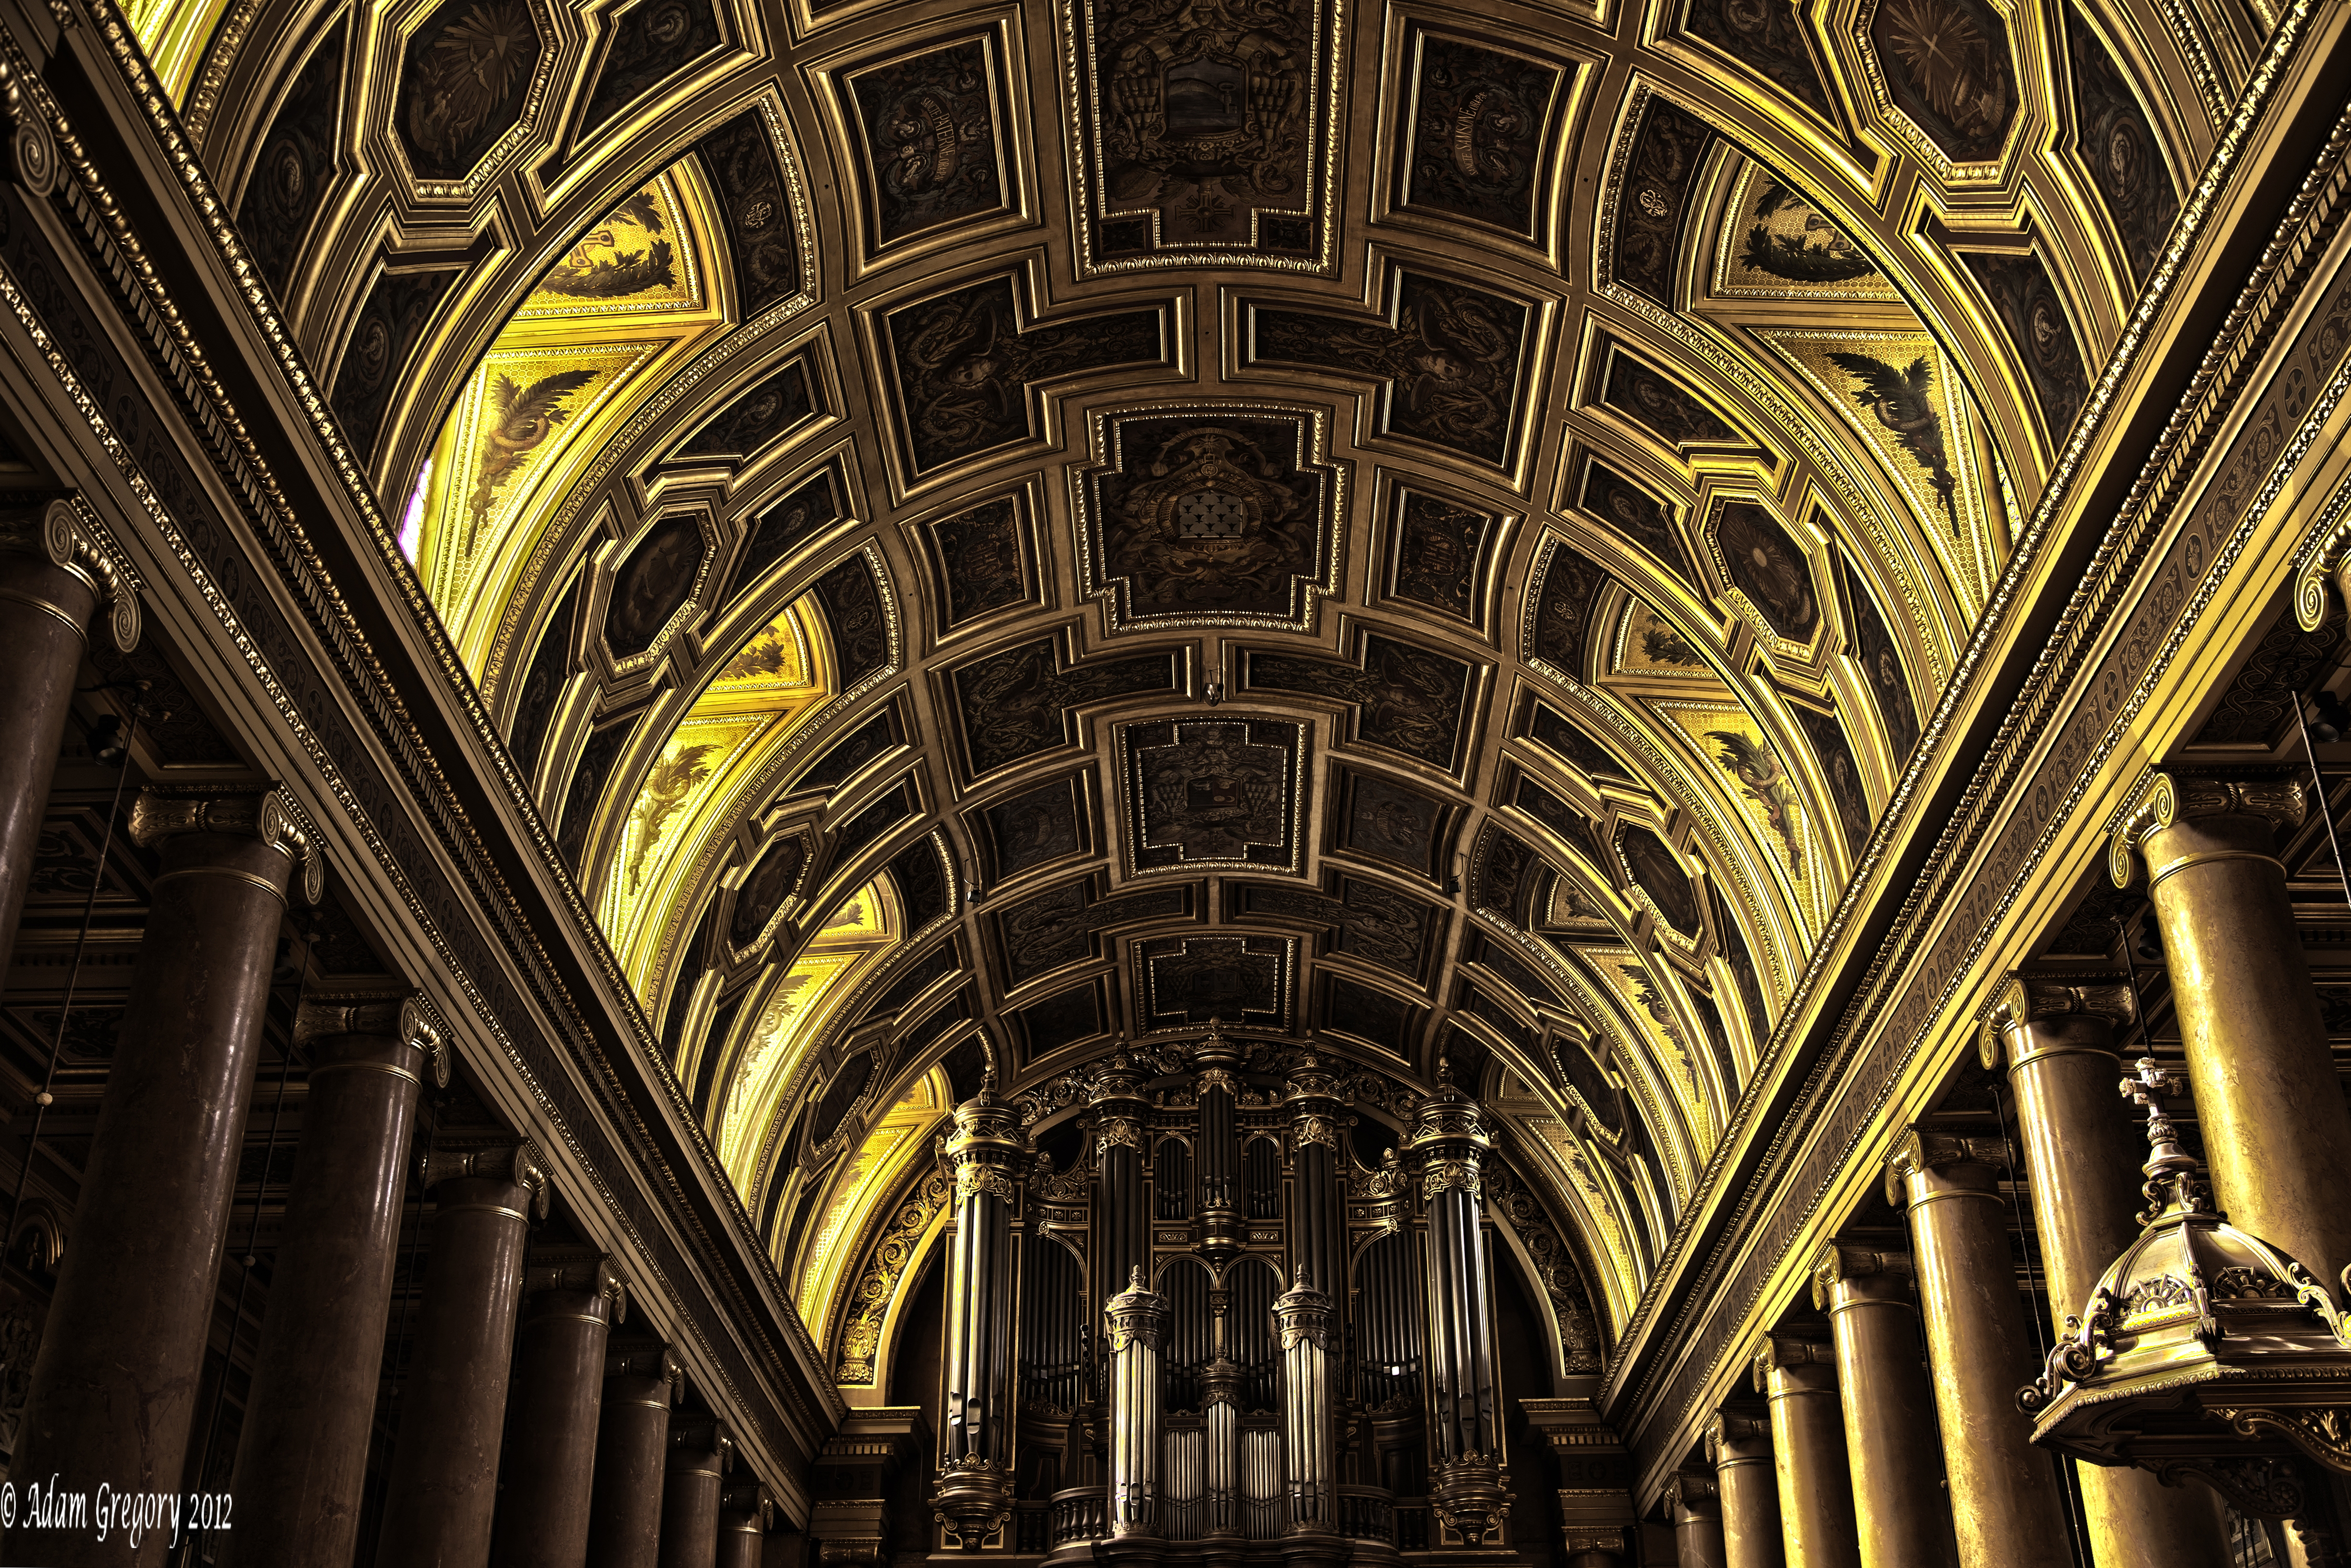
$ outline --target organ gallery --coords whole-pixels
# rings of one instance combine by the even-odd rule
[[[2301,0],[0,0],[0,1563],[211,1568],[2351,1568],[2351,5]]]

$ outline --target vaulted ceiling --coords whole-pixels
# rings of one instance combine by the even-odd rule
[[[821,1341],[841,1333],[857,1258],[923,1179],[929,1131],[987,1066],[1038,1094],[1115,1040],[1183,1039],[1218,1017],[1265,1042],[1312,1037],[1393,1081],[1429,1082],[1440,1056],[1505,1109],[1516,1157],[1579,1240],[1605,1328],[1620,1327],[1771,1044],[1794,981],[1844,914],[1840,902],[1971,633],[2260,41],[2259,5],[1908,0],[1657,0],[1637,6],[1181,0],[950,4],[476,0],[352,8],[302,0],[162,0],[133,17],[416,570],[697,1116]]]

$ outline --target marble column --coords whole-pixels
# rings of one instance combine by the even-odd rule
[[[682,1368],[666,1347],[643,1343],[610,1350],[606,1356],[599,1419],[587,1555],[589,1568],[657,1568],[663,1482],[671,1416],[682,1378]]]
[[[319,892],[314,832],[281,792],[163,793],[147,789],[133,805],[132,839],[162,852],[148,918],[44,1334],[33,1368],[11,1472],[67,1492],[179,1491],[217,1289],[225,1230],[288,882],[299,859],[308,894]],[[161,1563],[168,1536],[149,1536],[133,1553],[115,1533],[101,1544],[89,1530],[36,1531],[20,1523],[0,1548],[7,1560],[64,1566]]]
[[[2071,1568],[2072,1557],[2054,1460],[2027,1442],[2030,1425],[2016,1410],[2015,1394],[2038,1373],[2035,1344],[2011,1249],[2008,1205],[1999,1184],[2009,1153],[1999,1140],[1912,1130],[1887,1159],[1886,1190],[1889,1202],[1907,1208],[1959,1560],[1966,1568]]]
[[[1834,1349],[1825,1343],[1777,1333],[1767,1336],[1753,1363],[1754,1385],[1768,1398],[1784,1558],[1787,1568],[1858,1568],[1859,1561],[1849,1466],[1844,1442]]]
[[[0,954],[12,953],[39,834],[93,613],[101,600],[112,603],[112,641],[126,653],[137,643],[140,619],[135,596],[119,580],[107,553],[69,497],[50,495],[0,503],[0,730],[9,740],[0,750]]]
[[[502,1436],[528,1225],[547,1213],[549,1180],[536,1145],[510,1140],[478,1148],[438,1147],[421,1165],[422,1182],[435,1196],[413,1362],[401,1375],[396,1437],[376,1562],[427,1568],[480,1568],[488,1562]]]
[[[717,1568],[760,1568],[767,1532],[772,1528],[774,1516],[773,1502],[763,1483],[729,1488],[722,1494],[717,1559]]]
[[[444,1024],[419,995],[408,993],[311,996],[296,1015],[295,1039],[310,1061],[299,1138],[237,1450],[232,1489],[245,1517],[218,1539],[234,1568],[345,1568],[354,1553],[378,1390],[416,1103],[425,1078],[445,1087],[450,1069]]]
[[[492,1552],[496,1568],[582,1568],[587,1557],[592,1482],[609,1333],[626,1314],[626,1288],[608,1256],[593,1247],[567,1246],[532,1249],[525,1261],[525,1297],[517,1344]]]
[[[2009,1069],[2055,1333],[2066,1314],[2082,1312],[2105,1270],[2137,1239],[2143,1145],[2116,1090],[2126,1071],[2113,1051],[2116,1031],[2134,1018],[2135,995],[2123,976],[2010,977],[1997,994],[1980,1037],[1980,1060],[1987,1070]],[[2227,1559],[2224,1521],[2208,1488],[2164,1485],[2145,1469],[2075,1464],[2086,1531],[2097,1568],[2198,1568]]]
[[[1675,1531],[1677,1568],[1728,1568],[1724,1525],[1719,1485],[1715,1477],[1677,1471],[1668,1481],[1663,1497]]]
[[[1831,1244],[1814,1264],[1812,1287],[1813,1303],[1830,1318],[1862,1568],[1949,1568],[1955,1561],[1955,1543],[1934,1435],[1935,1409],[1925,1370],[1918,1322],[1911,1288],[1912,1261],[1905,1255]]]
[[[1704,1433],[1708,1456],[1715,1467],[1726,1568],[1784,1568],[1785,1555],[1779,1513],[1779,1496],[1770,1421],[1726,1411],[1713,1416]]]
[[[716,1568],[723,1479],[734,1462],[733,1443],[723,1424],[708,1416],[673,1416],[662,1497],[659,1568]]]
[[[2110,868],[2118,885],[2128,885],[2143,856],[2168,967],[2210,1178],[2218,1205],[2236,1226],[2283,1249],[2321,1281],[2335,1282],[2351,1261],[2351,1204],[2343,1200],[2339,1173],[2351,1166],[2351,1115],[2337,1077],[2276,847],[2277,831],[2299,826],[2307,807],[2297,779],[2216,779],[2155,771],[2143,780],[2112,843]]]

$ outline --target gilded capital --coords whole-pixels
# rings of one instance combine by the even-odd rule
[[[2137,877],[2134,851],[2141,851],[2148,835],[2188,821],[2227,814],[2266,819],[2275,830],[2299,827],[2307,811],[2306,791],[2300,780],[2292,777],[2221,776],[2151,768],[2133,789],[2113,827],[2109,846],[2109,874],[2116,888],[2130,888]]]
[[[451,1074],[446,1025],[433,1005],[417,990],[368,992],[306,995],[297,1012],[293,1033],[297,1044],[308,1048],[324,1040],[346,1036],[380,1037],[425,1053],[435,1086],[446,1088]]]
[[[170,838],[185,834],[212,833],[255,838],[283,853],[297,864],[299,874],[295,883],[308,904],[315,904],[323,894],[324,866],[319,831],[300,806],[282,789],[256,789],[241,786],[143,788],[134,802],[130,823],[131,837],[141,848],[153,848]]]
[[[1736,1464],[1771,1457],[1771,1432],[1768,1421],[1728,1411],[1718,1412],[1705,1426],[1703,1436],[1708,1460],[1719,1468],[1728,1463]]]
[[[1766,1334],[1751,1359],[1750,1367],[1753,1386],[1758,1393],[1769,1392],[1769,1375],[1772,1370],[1813,1366],[1828,1367],[1833,1382],[1835,1358],[1833,1345],[1829,1342],[1776,1333]]]
[[[1475,1199],[1481,1192],[1481,1173],[1477,1153],[1473,1150],[1464,1157],[1449,1159],[1432,1159],[1423,1167],[1422,1194],[1424,1200],[1434,1199],[1445,1191],[1464,1191]]]
[[[1293,1124],[1293,1145],[1300,1149],[1312,1145],[1327,1147],[1335,1152],[1340,1146],[1338,1126],[1333,1118],[1318,1114],[1305,1114],[1297,1117]]]
[[[110,538],[70,492],[43,496],[17,496],[0,505],[0,551],[39,556],[87,583],[109,611],[110,633],[118,650],[127,653],[137,646],[141,630],[141,612],[133,577]]]
[[[1144,1147],[1142,1123],[1134,1117],[1104,1115],[1096,1122],[1096,1150],[1099,1155],[1106,1155],[1115,1148],[1130,1148],[1141,1154]]]
[[[598,1296],[609,1303],[608,1321],[617,1323],[626,1320],[628,1286],[611,1257],[592,1246],[560,1245],[532,1248],[526,1255],[522,1290],[528,1295],[553,1290]]]
[[[2117,1030],[2126,1027],[2136,1019],[2136,998],[2126,977],[2119,975],[2030,976],[2011,972],[2001,980],[1980,1019],[1978,1040],[1980,1061],[1988,1071],[1999,1068],[2008,1050],[2008,1032],[2051,1019],[2072,1018],[2098,1018]]]
[[[543,1220],[548,1217],[551,1188],[550,1174],[534,1141],[507,1139],[460,1147],[444,1145],[418,1156],[419,1185],[428,1189],[451,1179],[501,1179],[525,1190],[529,1196],[528,1208],[533,1218]]]
[[[1898,1209],[1907,1207],[1903,1182],[1911,1176],[1956,1166],[1976,1165],[2004,1172],[2011,1167],[2012,1156],[2009,1145],[2001,1138],[1939,1133],[1908,1129],[1886,1159],[1885,1188],[1888,1202]]]
[[[1909,1255],[1833,1242],[1824,1247],[1811,1270],[1811,1298],[1815,1308],[1824,1310],[1830,1305],[1831,1287],[1844,1281],[1871,1278],[1907,1280],[1916,1277],[1913,1261]]]
[[[1292,1288],[1273,1301],[1271,1309],[1279,1333],[1280,1348],[1286,1351],[1304,1341],[1319,1348],[1327,1348],[1327,1338],[1332,1310],[1332,1297],[1314,1286],[1311,1274],[1301,1269]]]

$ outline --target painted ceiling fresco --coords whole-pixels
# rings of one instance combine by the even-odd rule
[[[1392,1110],[1444,1061],[1503,1110],[1516,1196],[1614,1333],[1757,1085],[1801,974],[1826,947],[1962,649],[2261,42],[2257,7],[1942,0],[1343,6],[1319,0],[1006,0],[1002,3],[453,0],[428,7],[287,0],[159,0],[134,16],[360,457],[407,521],[401,545],[480,688],[694,1114],[844,1385],[871,1399],[893,1291],[945,1213],[929,1134],[989,1069],[1035,1119],[1069,1107],[1077,1070],[1113,1047],[1164,1053],[1220,1019],[1270,1064],[1309,1040],[1349,1061],[1360,1103]]]

